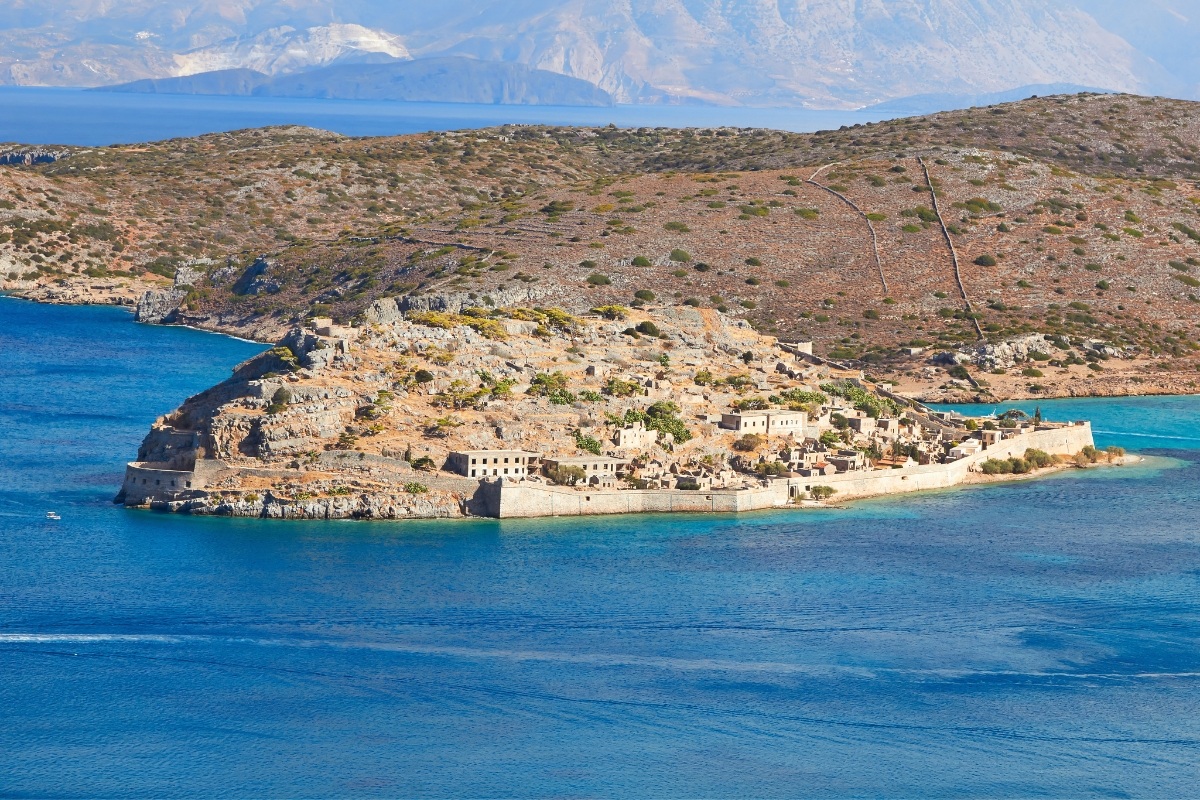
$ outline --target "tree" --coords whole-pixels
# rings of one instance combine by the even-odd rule
[[[810,496],[815,500],[821,501],[826,500],[833,496],[837,490],[829,486],[813,486],[809,491]]]
[[[548,470],[548,477],[556,484],[567,486],[574,486],[580,481],[586,479],[586,474],[584,470],[578,466],[557,464]]]
[[[266,413],[270,415],[276,415],[283,411],[291,402],[293,397],[291,391],[286,387],[282,386],[272,394],[271,402],[266,409]]]

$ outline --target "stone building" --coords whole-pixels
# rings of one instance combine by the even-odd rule
[[[536,474],[540,467],[541,454],[517,450],[473,450],[451,452],[447,464],[450,470],[464,476],[473,478],[510,476],[519,477]]]
[[[807,413],[803,411],[779,410],[764,410],[721,414],[720,428],[746,434],[779,435],[793,434],[798,438],[804,438],[808,419]]]
[[[574,466],[583,470],[586,482],[590,484],[593,478],[599,479],[603,476],[621,477],[628,470],[629,460],[608,456],[584,455],[586,456],[558,456],[544,459],[545,469],[549,471],[559,466]]]

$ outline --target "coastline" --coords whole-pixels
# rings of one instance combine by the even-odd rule
[[[1041,477],[1072,468],[1124,465],[1139,457],[1122,456],[1084,466],[1070,459],[1093,444],[1090,423],[1047,426],[1006,439],[974,455],[946,463],[888,470],[864,470],[814,478],[796,475],[762,480],[758,486],[740,489],[627,489],[561,486],[501,478],[476,480],[452,475],[415,473],[405,462],[360,468],[351,454],[340,473],[233,468],[218,462],[198,462],[191,471],[164,469],[155,464],[130,463],[121,491],[113,501],[131,507],[195,515],[308,520],[325,519],[390,520],[444,518],[527,518],[668,513],[741,513],[787,508],[828,507],[808,500],[813,483],[833,489],[836,505],[855,500]],[[1019,457],[1033,447],[1058,457],[1056,463],[1021,474],[984,474],[981,466],[988,460]],[[328,486],[327,479],[352,477],[354,489],[333,496],[317,497],[300,487]],[[414,477],[421,477],[422,491],[415,494],[402,487]]]
[[[1082,375],[1084,383],[1078,391],[1066,386],[1060,391],[1053,390],[1057,383],[1038,393],[1013,384],[1001,394],[984,393],[964,387],[947,389],[918,389],[901,385],[892,387],[897,394],[927,404],[987,406],[1015,402],[1067,399],[1200,395],[1200,388],[1192,373],[1166,373],[1152,377],[1150,384],[1138,365],[1137,374],[1115,373]],[[93,292],[103,290],[81,285],[89,282],[76,279],[59,290],[38,282],[30,286],[28,281],[20,281],[23,286],[2,288],[16,282],[0,279],[0,296],[50,305],[99,305],[118,306],[133,312],[145,291],[164,289],[170,285],[168,281],[149,283],[121,284],[120,290],[97,296]],[[277,326],[246,330],[251,326],[214,322],[209,318],[185,317],[179,322],[146,324],[163,324],[223,335],[244,341],[270,347],[284,334],[284,327]],[[1186,374],[1189,383],[1183,383]]]

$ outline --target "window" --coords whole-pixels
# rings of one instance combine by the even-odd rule
[[[474,465],[477,463],[477,459],[475,458],[471,458],[470,462],[473,466]]]
[[[472,477],[476,477],[476,470],[474,469],[472,469],[470,473],[471,478]]]

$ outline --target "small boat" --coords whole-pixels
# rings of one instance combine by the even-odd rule
[[[47,511],[46,514],[46,520],[60,520],[63,518],[59,514],[53,511]]]

